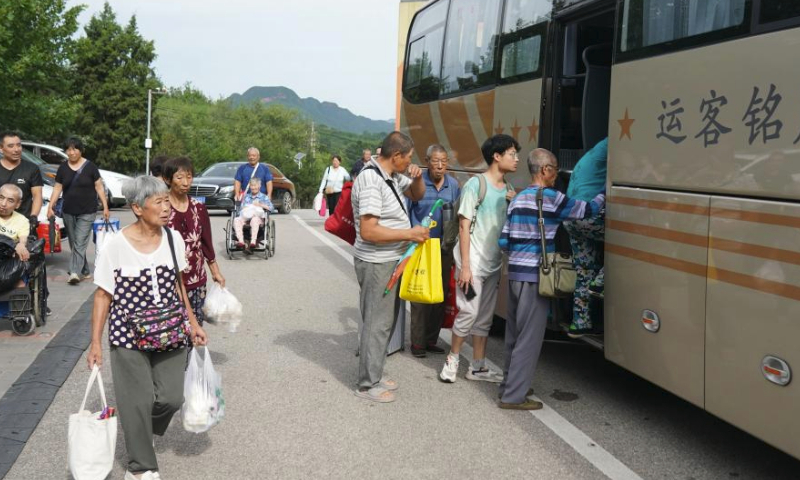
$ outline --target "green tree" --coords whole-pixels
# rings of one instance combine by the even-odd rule
[[[109,4],[105,3],[103,10],[92,17],[85,29],[85,36],[78,40],[73,62],[76,76],[81,109],[76,125],[76,131],[84,136],[88,155],[105,168],[128,173],[144,171],[144,144],[146,124],[147,94],[148,89],[157,89],[160,85],[152,66],[156,56],[153,42],[145,39],[139,34],[135,15],[124,27],[117,23],[116,16]]]
[[[71,94],[70,75],[67,61],[74,47],[72,37],[78,28],[77,17],[84,7],[78,6],[67,9],[65,0],[7,0],[0,2],[0,128],[20,130],[27,138],[42,140],[56,139],[61,142],[64,133],[73,122],[77,112],[77,98]]]

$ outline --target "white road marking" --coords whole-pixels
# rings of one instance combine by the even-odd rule
[[[609,478],[613,480],[642,480],[642,478],[617,459],[588,436],[546,404],[542,399],[534,396],[536,400],[542,402],[544,406],[541,410],[529,412],[556,434],[579,454]],[[353,256],[317,230],[310,226],[297,215],[292,214],[295,219],[312,234],[336,252],[351,264],[353,264]],[[472,347],[466,342],[462,347],[461,353],[468,361],[472,356]],[[451,341],[451,330],[443,329],[440,334],[440,338],[449,345]],[[486,359],[487,366],[498,371],[503,370],[488,359]]]
[[[532,398],[543,403],[544,407],[540,410],[529,412],[560,437],[578,453],[608,477],[613,480],[643,480],[639,476],[589,437],[550,407],[540,398],[534,395]],[[460,354],[468,361],[472,358],[472,347],[467,343],[463,343]],[[443,328],[440,333],[440,337],[444,342],[451,344],[451,331]],[[503,370],[487,358],[486,363],[489,368],[502,372]]]
[[[317,230],[307,224],[305,221],[295,214],[291,215],[300,225],[304,227],[313,235],[336,252],[352,265],[354,265],[353,256],[328,238]]]

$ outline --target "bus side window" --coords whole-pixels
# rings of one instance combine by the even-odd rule
[[[444,63],[442,77],[442,94],[454,94],[495,84],[495,59],[498,41],[500,10],[500,0],[453,0],[449,16],[444,52]]]
[[[800,17],[800,3],[796,0],[775,0],[761,1],[760,8],[759,22],[763,24],[789,19],[795,17]]]
[[[500,41],[500,83],[504,84],[541,77],[547,24],[551,17],[553,6],[552,0],[507,0],[503,17],[502,35]]]
[[[441,1],[419,12],[411,29],[403,92],[406,98],[413,103],[420,103],[438,99],[441,82],[441,55],[448,1]]]
[[[621,20],[619,52],[623,54],[637,50],[655,48],[659,53],[697,45],[709,40],[718,38],[727,34],[734,34],[742,30],[746,31],[749,12],[747,0],[717,0],[713,1],[687,0],[624,0],[621,10]]]

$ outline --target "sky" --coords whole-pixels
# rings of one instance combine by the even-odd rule
[[[178,87],[188,82],[212,98],[226,97],[234,93],[242,93],[251,86],[285,86],[292,89],[301,97],[314,97],[321,101],[334,102],[358,115],[385,120],[395,117],[396,70],[399,0],[108,0],[120,24],[127,24],[131,16],[135,14],[141,35],[146,39],[154,41],[158,56],[154,64],[156,74],[167,87]],[[87,6],[80,18],[81,30],[93,14],[102,10],[104,0],[68,0],[67,6],[82,4]]]

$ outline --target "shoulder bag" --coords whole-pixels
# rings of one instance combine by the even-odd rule
[[[540,296],[554,298],[568,297],[574,292],[577,276],[571,255],[558,252],[546,253],[546,241],[543,212],[543,188],[538,188],[536,195],[536,199],[538,211],[538,223],[541,240],[542,255],[539,270],[539,281],[538,290]]]
[[[127,321],[132,332],[136,346],[141,351],[164,351],[181,347],[187,344],[191,330],[188,320],[188,316],[181,293],[180,285],[181,279],[181,273],[177,261],[172,235],[168,228],[164,226],[164,233],[167,237],[176,273],[175,289],[179,301],[174,304],[162,307],[153,307],[137,311],[127,316]]]

